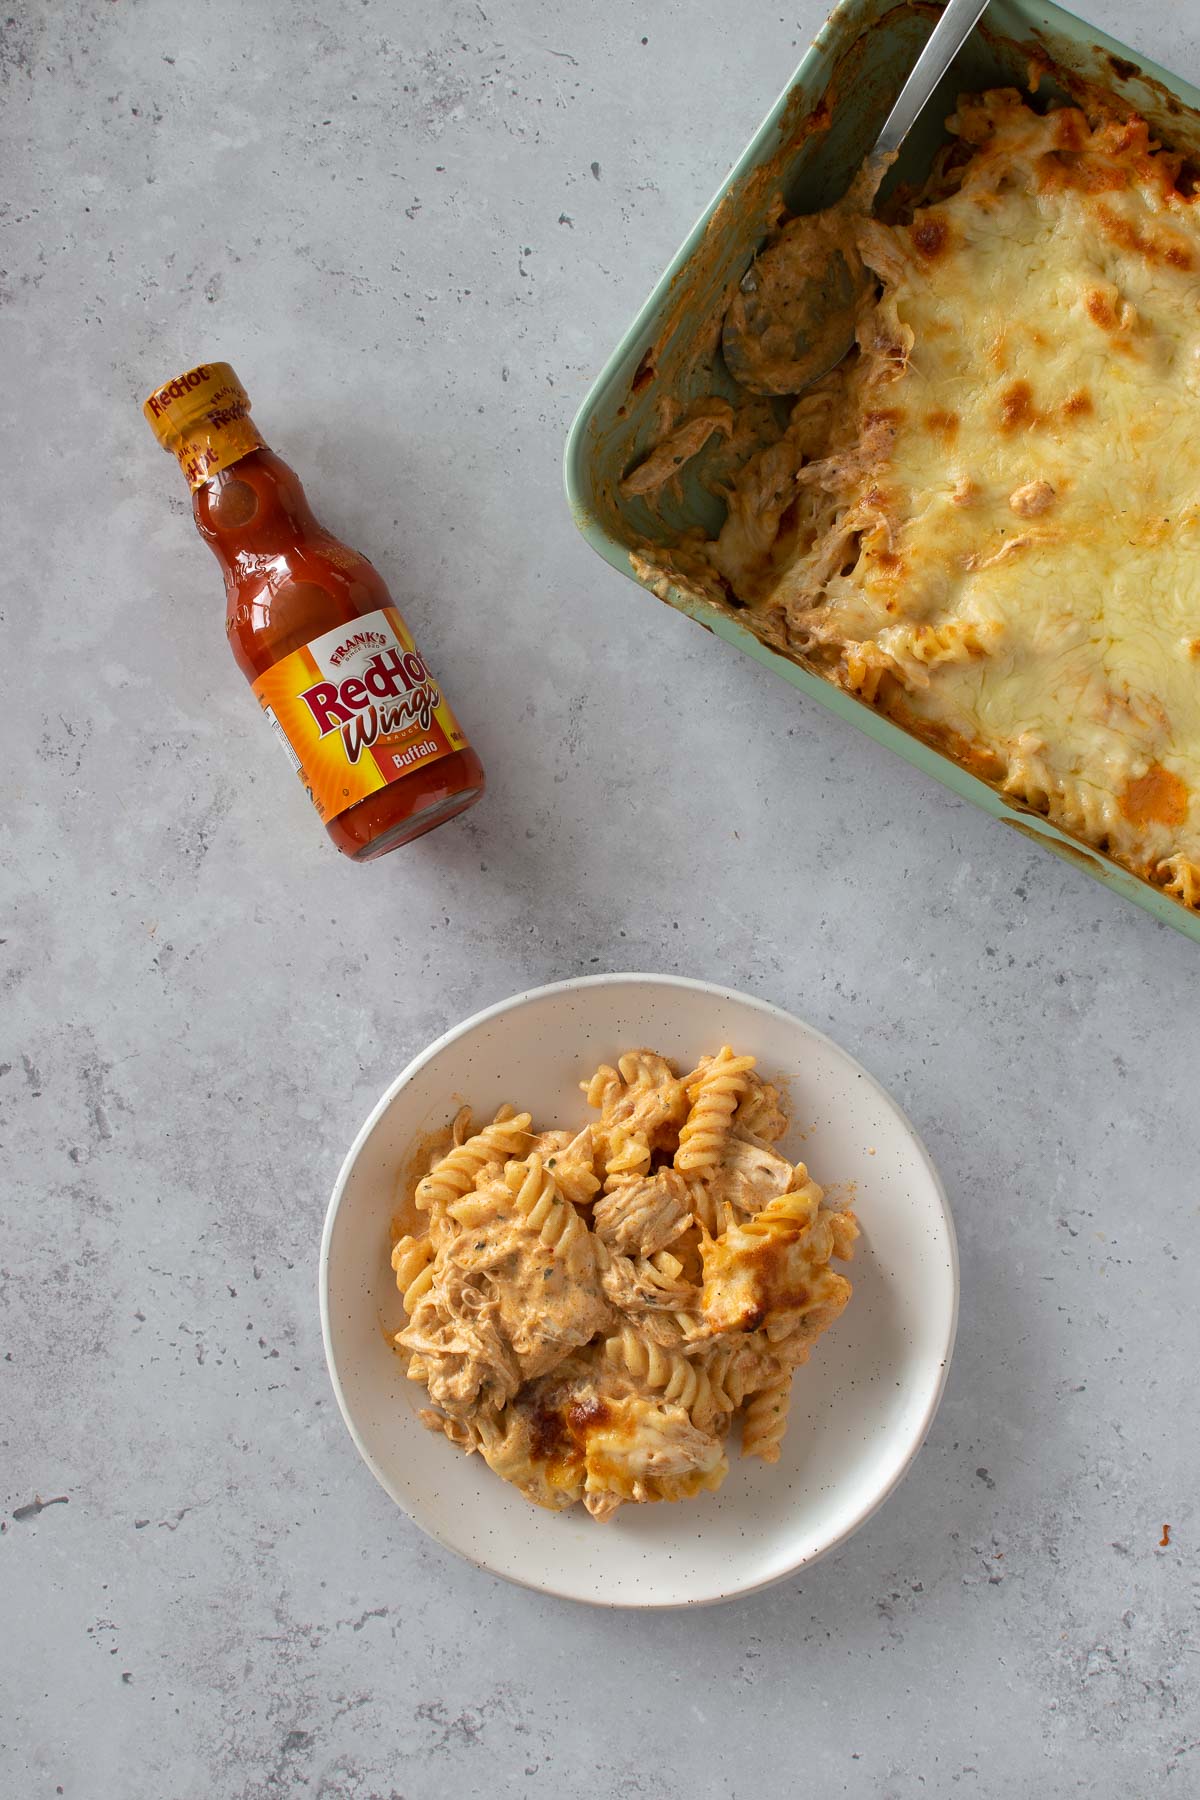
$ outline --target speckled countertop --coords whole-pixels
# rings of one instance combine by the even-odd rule
[[[783,1795],[1191,1797],[1200,1787],[1197,1643],[1198,948],[995,825],[616,576],[577,540],[559,491],[560,444],[587,383],[803,50],[824,10],[614,2],[584,16],[538,0],[283,5],[280,0],[29,0],[0,26],[4,745],[0,1247],[0,1790],[18,1800],[435,1800]],[[698,1616],[600,1614],[512,1589],[443,1554],[394,1508],[355,1456],[326,1383],[315,1302],[315,1255],[328,1187],[360,1119],[404,1061],[476,1006],[538,981],[620,966],[683,972],[747,987],[803,1014],[861,1058],[907,1108],[945,1174],[962,1240],[964,1298],[956,1363],[927,1448],[896,1498],[838,1555],[772,1592]],[[376,559],[474,735],[494,785],[470,818],[366,870],[330,851],[225,649],[220,581],[137,408],[150,385],[206,354],[234,361],[270,440],[297,464],[327,523]],[[1089,0],[1095,19],[1196,79],[1200,20],[1182,0],[1141,11]]]

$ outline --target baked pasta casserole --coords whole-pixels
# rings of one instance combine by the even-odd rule
[[[1195,908],[1200,905],[1200,236],[1191,182],[1180,157],[1154,145],[1138,118],[1093,124],[1074,107],[1039,113],[1007,89],[961,100],[928,188],[891,206],[887,219],[857,217],[852,235],[873,283],[857,319],[857,348],[835,372],[791,403],[713,394],[666,421],[658,444],[622,485],[651,502],[701,449],[700,473],[729,503],[719,536],[687,535],[634,554],[635,571],[661,593],[668,582],[738,609],[759,635],[884,712],[1003,791]],[[787,244],[789,221],[779,217],[770,242]]]
[[[724,1047],[684,1075],[654,1051],[632,1050],[581,1084],[597,1118],[577,1130],[537,1130],[529,1113],[506,1108],[477,1130],[465,1108],[454,1123],[453,1141],[407,1195],[411,1230],[397,1240],[391,1257],[408,1322],[394,1339],[410,1377],[429,1393],[422,1420],[543,1507],[560,1511],[581,1500],[595,1520],[606,1520],[625,1502],[675,1501],[718,1487],[728,1472],[726,1439],[738,1420],[742,1455],[777,1461],[794,1373],[850,1299],[851,1283],[830,1264],[850,1257],[858,1231],[852,1210],[830,1204],[803,1164],[792,1165],[776,1148],[787,1127],[778,1092],[755,1073],[753,1058]]]

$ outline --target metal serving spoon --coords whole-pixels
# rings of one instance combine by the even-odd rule
[[[759,394],[788,395],[803,391],[842,360],[853,344],[856,311],[870,280],[854,244],[854,223],[869,211],[885,173],[918,116],[986,8],[987,0],[947,0],[940,18],[903,87],[859,176],[843,200],[820,212],[789,220],[774,243],[755,258],[728,310],[722,329],[722,348],[729,371],[742,386]]]

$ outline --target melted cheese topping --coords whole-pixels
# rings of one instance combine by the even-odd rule
[[[746,606],[758,629],[1066,829],[1200,906],[1200,225],[1194,200],[1176,188],[1179,160],[1152,150],[1140,120],[1092,128],[1073,108],[1038,116],[1010,91],[963,101],[949,126],[972,151],[944,196],[899,226],[863,220],[859,250],[883,287],[859,319],[859,356],[797,403],[786,432],[733,475],[727,524],[717,542],[634,558],[641,574],[714,594],[714,578]],[[811,445],[814,419],[827,422],[821,447]]]
[[[884,306],[912,345],[901,373],[863,381],[860,400],[895,429],[885,466],[862,479],[883,488],[852,573],[829,580],[823,635],[847,645],[850,666],[888,670],[905,688],[904,712],[1000,754],[1008,789],[1150,871],[1175,854],[1200,861],[1200,230],[1161,159],[1149,156],[1141,127],[1107,127],[1094,135],[1074,111],[1039,119],[1012,96],[997,96],[959,117],[959,130],[987,137],[958,193],[889,233],[886,246],[865,232],[865,251],[886,265]]]

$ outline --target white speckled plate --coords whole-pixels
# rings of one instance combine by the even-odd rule
[[[438,1542],[507,1579],[571,1599],[614,1606],[677,1606],[717,1602],[776,1582],[844,1541],[896,1487],[921,1445],[942,1393],[955,1332],[958,1290],[956,1241],[943,1188],[923,1147],[898,1107],[862,1068],[818,1031],[764,1001],[702,983],[657,975],[592,976],[523,993],[468,1020],[427,1049],[399,1075],[363,1126],[342,1167],[331,1199],[321,1248],[320,1303],[329,1371],[346,1423],[365,1461],[390,1495]],[[397,1201],[397,1173],[414,1139],[447,1123],[464,1097],[483,1116],[507,1099],[533,1111],[537,1125],[582,1123],[588,1114],[576,1084],[598,1064],[633,1046],[651,1046],[687,1065],[725,1042],[757,1056],[760,1070],[787,1089],[794,1123],[783,1150],[807,1162],[817,1181],[851,1194],[864,1232],[850,1274],[856,1291],[847,1309],[797,1375],[782,1460],[774,1467],[736,1460],[720,1492],[676,1505],[628,1506],[599,1526],[579,1506],[559,1515],[533,1507],[474,1456],[466,1458],[418,1422],[423,1391],[407,1381],[388,1335],[404,1322],[389,1265],[389,1227]]]

